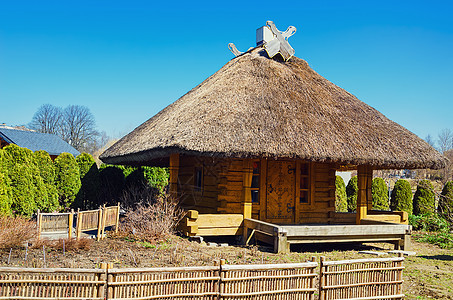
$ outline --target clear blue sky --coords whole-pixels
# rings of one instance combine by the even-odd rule
[[[255,30],[271,19],[281,31],[292,25],[297,27],[297,33],[289,39],[298,57],[306,60],[314,70],[423,138],[428,134],[436,136],[443,127],[453,129],[453,3],[449,1],[256,1],[223,1],[220,5],[213,1],[161,1],[155,4],[151,1],[74,1],[41,1],[0,0],[0,123],[15,125],[27,124],[39,106],[46,103],[64,107],[70,104],[86,105],[94,115],[99,129],[116,138],[124,135],[190,90],[220,68],[233,57],[226,44],[233,41],[241,51],[255,45]]]

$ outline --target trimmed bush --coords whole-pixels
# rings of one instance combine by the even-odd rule
[[[100,205],[98,198],[98,192],[100,185],[99,175],[99,171],[94,159],[90,154],[86,153],[82,153],[77,156],[76,160],[78,164],[80,173],[81,187],[77,195],[76,200],[75,206],[79,208],[86,209],[93,209]]]
[[[6,166],[6,153],[0,148],[0,215],[7,215],[11,214],[11,210],[12,198],[10,183],[7,173],[8,170]]]
[[[433,214],[435,211],[435,196],[432,183],[428,180],[423,180],[419,182],[413,200],[413,213],[416,215],[429,214]]]
[[[44,211],[49,212],[56,211],[59,207],[58,196],[58,192],[55,185],[55,166],[51,159],[49,154],[46,151],[41,150],[33,152],[33,160],[38,169],[47,193],[47,202],[42,204],[39,208]]]
[[[59,203],[62,208],[68,208],[72,205],[75,200],[76,196],[80,189],[81,185],[79,169],[78,165],[73,155],[68,153],[61,153],[55,160],[56,174],[56,178],[55,182],[57,189],[59,197]]]
[[[372,180],[372,205],[373,209],[378,210],[389,210],[388,188],[385,182],[382,178],[377,177]]]
[[[336,179],[335,184],[336,188],[335,195],[335,208],[336,212],[347,212],[348,208],[348,205],[346,191],[346,187],[343,178],[340,176],[336,175]]]
[[[150,186],[157,189],[161,193],[163,193],[164,189],[168,186],[169,176],[169,172],[168,168],[151,167],[145,166],[143,168],[142,166],[144,176]]]
[[[439,198],[438,211],[439,215],[448,221],[453,225],[453,181],[450,181],[445,184],[441,193],[440,200]]]
[[[6,164],[8,170],[7,174],[9,178],[9,182],[11,187],[11,196],[12,194],[11,208],[14,213],[19,215],[30,216],[37,210],[37,201],[41,204],[46,201],[46,193],[43,181],[39,174],[39,172],[33,162],[33,154],[31,150],[11,144],[3,148],[7,155]]]
[[[357,201],[358,188],[357,181],[357,176],[353,176],[349,181],[347,187],[346,185],[347,203],[347,207],[349,212],[353,212],[356,211]]]
[[[400,179],[395,183],[394,189],[392,190],[390,203],[390,207],[392,211],[405,211],[410,214],[412,214],[413,208],[411,187],[408,181]]]

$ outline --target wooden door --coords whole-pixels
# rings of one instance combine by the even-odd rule
[[[294,223],[295,215],[295,183],[296,163],[288,161],[273,161],[269,160],[267,166],[266,189],[266,218],[268,222],[275,223]]]

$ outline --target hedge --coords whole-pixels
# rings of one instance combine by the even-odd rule
[[[0,149],[0,215],[9,215],[11,212],[12,197],[10,183],[8,175],[7,176],[6,157],[7,155],[4,150]]]
[[[79,169],[78,165],[73,155],[69,153],[62,153],[55,159],[56,175],[56,187],[58,191],[59,197],[59,201],[60,205],[64,208],[68,208],[74,203],[76,196],[80,189],[81,183]]]
[[[413,210],[412,195],[411,187],[408,181],[401,179],[399,179],[395,184],[393,191],[392,189],[390,205],[391,210],[396,211],[405,211],[412,215]]]
[[[388,188],[385,182],[382,178],[378,177],[377,177],[372,180],[372,205],[373,209],[378,210],[389,210],[389,205]]]
[[[335,185],[336,189],[335,194],[335,210],[338,212],[347,212],[348,208],[348,205],[346,191],[346,187],[343,178],[340,176],[336,175]]]
[[[357,176],[353,176],[349,181],[347,187],[346,185],[347,203],[347,207],[349,212],[353,212],[356,211],[357,201],[358,188],[357,181]]]
[[[438,212],[441,217],[453,223],[453,181],[449,181],[444,185],[439,201],[438,208]]]
[[[87,209],[93,209],[100,205],[98,193],[100,187],[99,172],[98,168],[94,159],[90,154],[86,153],[82,153],[77,156],[76,160],[79,167],[80,177],[81,183],[81,187],[77,195],[75,204],[78,208]]]
[[[42,178],[47,194],[47,201],[38,206],[38,208],[44,211],[51,212],[56,210],[59,208],[58,193],[55,184],[55,179],[56,173],[54,164],[51,159],[49,154],[46,151],[41,150],[33,152],[33,162],[37,167],[39,171],[40,177]]]
[[[432,183],[428,180],[423,180],[419,182],[413,200],[413,213],[416,215],[429,214],[433,214],[435,211],[435,196]]]

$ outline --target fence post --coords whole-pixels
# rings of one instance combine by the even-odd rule
[[[225,259],[220,259],[219,266],[219,273],[220,277],[218,287],[218,299],[222,299],[222,295],[224,288],[223,290],[224,279],[223,281],[224,277],[223,265],[225,265]]]
[[[102,228],[101,239],[104,239],[106,223],[107,213],[106,204],[104,204],[103,207],[103,212],[102,216],[103,214],[102,223]]]
[[[71,239],[72,237],[72,230],[73,224],[74,210],[72,209],[71,208],[71,212],[68,216],[69,220],[68,221],[68,238]]]
[[[107,263],[101,263],[100,266],[100,268],[104,270],[104,273],[97,274],[97,281],[105,281],[104,285],[98,285],[97,293],[98,294],[93,296],[95,297],[103,299],[105,298],[105,297],[107,286],[107,271],[108,273]]]
[[[119,225],[120,207],[120,203],[118,201],[117,208],[116,222],[115,227],[115,233],[119,232],[118,231]]]
[[[324,268],[325,268],[324,263],[325,258],[326,257],[322,256],[320,258],[320,264],[319,283],[319,299],[322,300],[326,300],[325,296],[325,292],[323,288],[325,283],[324,272],[325,271]]]
[[[78,209],[77,214],[76,232],[76,238],[79,239],[80,239],[81,233],[82,214],[82,212],[80,212],[80,209]]]
[[[98,224],[97,237],[97,241],[101,240],[100,239],[101,230],[102,222],[102,215],[103,215],[102,211],[102,207],[100,205],[98,215]]]
[[[312,276],[310,278],[310,288],[314,288],[315,284],[314,286],[314,277]],[[314,256],[311,257],[311,262],[316,262],[316,257]],[[310,296],[310,300],[314,300],[314,291]],[[312,275],[315,272],[315,270],[313,267],[311,270]]]
[[[110,273],[109,272],[109,268],[113,268],[113,264],[112,263],[108,263],[110,264],[107,264],[107,295],[106,299],[113,299],[114,297],[114,286],[109,284],[115,281],[114,275]]]
[[[38,209],[37,212],[37,223],[38,239],[42,238],[41,237],[42,223],[42,214],[40,213],[40,209]]]

